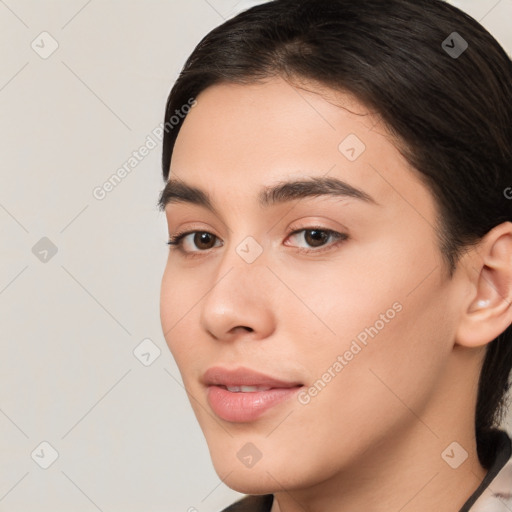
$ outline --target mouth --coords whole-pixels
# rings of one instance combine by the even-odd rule
[[[265,391],[269,391],[270,389],[274,389],[276,388],[257,386],[229,386],[219,385],[220,389],[225,389],[231,392],[238,393],[240,392],[247,393]]]
[[[283,380],[246,368],[241,368],[230,370],[220,367],[212,367],[203,375],[203,383],[206,387],[207,400],[214,414],[227,422],[244,423],[254,421],[271,409],[283,404],[293,396],[303,387],[302,383],[292,380]]]

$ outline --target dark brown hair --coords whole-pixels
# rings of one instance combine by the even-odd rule
[[[211,85],[223,82],[244,84],[257,82],[278,75],[288,80],[310,81],[353,94],[365,105],[379,114],[391,133],[396,136],[400,150],[432,193],[438,208],[436,231],[448,275],[452,276],[462,253],[495,226],[505,221],[512,221],[512,204],[504,192],[512,183],[512,62],[497,41],[475,20],[456,8],[440,0],[276,0],[248,9],[211,31],[197,46],[188,59],[168,98],[165,120]],[[487,436],[502,420],[512,364],[512,332],[510,326],[489,344],[480,377],[475,422],[479,458],[484,468],[491,464]],[[163,143],[163,178],[167,181],[173,148],[183,119],[165,131]],[[468,47],[458,55],[449,49],[464,50],[465,42]]]

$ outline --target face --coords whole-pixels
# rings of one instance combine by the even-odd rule
[[[417,419],[410,411],[424,411],[438,399],[438,384],[453,346],[454,302],[433,229],[436,213],[433,198],[403,158],[377,116],[351,96],[312,86],[300,88],[278,78],[254,85],[220,84],[202,91],[180,130],[172,158],[166,212],[170,237],[185,233],[178,245],[171,246],[161,286],[161,321],[166,340],[179,368],[194,411],[204,433],[216,470],[229,486],[243,493],[265,493],[316,485],[354,465],[378,447],[391,446],[400,435],[418,427]],[[185,185],[203,191],[192,196]]]

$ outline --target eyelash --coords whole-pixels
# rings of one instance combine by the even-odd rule
[[[333,230],[327,229],[318,226],[311,226],[313,227],[304,228],[292,231],[287,237],[288,238],[302,232],[315,231],[319,231],[333,237],[336,241],[330,244],[322,246],[318,249],[306,249],[299,247],[297,251],[304,254],[315,254],[322,253],[337,247],[346,241],[350,237],[346,234],[337,232]],[[167,243],[170,247],[170,249],[180,251],[185,257],[196,257],[208,252],[212,249],[193,251],[185,251],[183,248],[183,241],[186,236],[197,233],[208,234],[214,237],[218,240],[218,237],[207,231],[193,230],[179,233],[171,237]]]

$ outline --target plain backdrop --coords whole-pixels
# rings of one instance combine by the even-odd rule
[[[0,323],[1,327],[0,388],[0,511],[22,512],[152,512],[216,512],[241,496],[224,486],[214,471],[202,433],[197,424],[162,334],[159,316],[159,286],[167,255],[165,217],[155,206],[162,184],[160,162],[162,145],[154,133],[162,121],[166,97],[187,56],[207,32],[237,12],[256,3],[233,0],[0,0],[0,173]],[[480,20],[510,52],[512,48],[512,0],[458,0],[455,4]],[[98,193],[100,187],[145,144],[148,152],[109,192]]]

